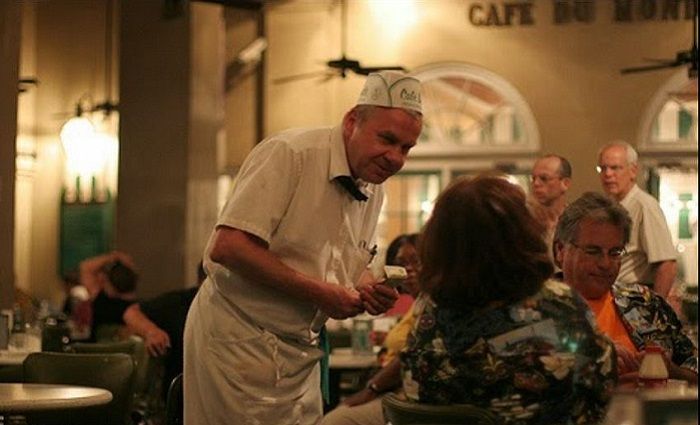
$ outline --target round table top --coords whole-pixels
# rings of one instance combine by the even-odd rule
[[[112,393],[105,389],[67,385],[37,384],[29,383],[0,383],[0,411],[11,412],[19,412],[86,407],[107,404],[112,400]]]

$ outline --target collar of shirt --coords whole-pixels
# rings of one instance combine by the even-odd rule
[[[621,205],[626,208],[629,209],[629,204],[631,199],[635,196],[637,192],[641,190],[637,184],[634,184],[630,190],[620,202]]]
[[[361,193],[370,198],[374,193],[374,185],[359,179],[353,177],[348,164],[347,155],[342,135],[342,128],[338,126],[332,129],[330,137],[331,148],[330,151],[330,159],[328,177],[329,183],[340,176],[350,176]]]

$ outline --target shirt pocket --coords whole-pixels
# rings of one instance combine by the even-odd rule
[[[371,262],[373,255],[369,249],[357,246],[358,247],[352,247],[347,250],[345,256],[347,259],[345,265],[345,273],[350,284],[354,285],[357,284],[362,273]]]

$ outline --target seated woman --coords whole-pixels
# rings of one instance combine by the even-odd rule
[[[423,231],[419,252],[422,265],[419,281],[421,294],[414,304],[415,324],[401,357],[404,391],[409,399],[420,403],[439,404],[466,403],[487,409],[507,422],[526,424],[595,423],[601,420],[616,380],[615,356],[612,344],[594,330],[587,317],[588,310],[584,301],[566,285],[549,279],[552,271],[545,244],[540,236],[541,230],[526,208],[524,191],[501,177],[482,176],[472,179],[458,179],[439,196],[432,214]]]
[[[393,307],[385,312],[383,316],[394,316],[403,317],[411,308],[417,292],[417,275],[420,265],[417,250],[418,233],[400,235],[393,240],[387,248],[385,260],[385,265],[394,266],[402,266],[407,269],[408,277],[405,283],[396,288],[400,295]]]
[[[362,390],[343,400],[342,404],[323,418],[320,425],[384,425],[380,394],[394,390],[401,387],[399,351],[404,347],[407,335],[413,324],[413,315],[410,308],[402,318],[387,334],[383,343],[386,350],[382,363],[382,367],[369,381],[367,386]],[[387,249],[385,264],[403,266],[407,272],[407,277],[401,286],[400,292],[405,292],[415,298],[418,291],[417,277],[420,266],[416,245],[417,245],[418,234],[407,234],[399,236],[392,241]]]
[[[619,272],[626,244],[629,240],[631,221],[627,212],[623,207],[601,194],[588,192],[567,207],[560,218],[554,237],[555,260],[563,271],[563,280],[585,298],[594,314],[600,330],[614,341],[618,358],[618,369],[622,381],[635,381],[644,347],[650,343],[662,346],[668,355],[667,367],[671,378],[697,383],[698,356],[694,345],[684,333],[681,323],[671,306],[661,297],[644,285],[625,285],[615,282]]]

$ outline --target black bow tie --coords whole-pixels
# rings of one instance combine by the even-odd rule
[[[367,201],[368,197],[360,191],[352,177],[343,175],[344,176],[338,176],[334,178],[355,200],[363,201]]]

